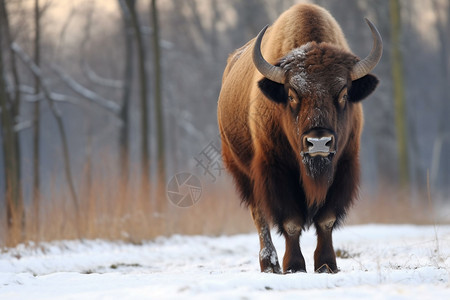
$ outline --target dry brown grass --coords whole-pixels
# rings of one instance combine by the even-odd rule
[[[237,196],[228,184],[204,186],[201,198],[195,205],[187,208],[180,208],[168,201],[165,193],[166,187],[162,188],[162,195],[146,198],[136,184],[125,185],[121,179],[110,177],[96,178],[95,182],[88,187],[84,186],[79,189],[79,220],[67,192],[63,187],[53,186],[48,196],[41,195],[41,207],[38,221],[31,205],[25,207],[24,223],[22,223],[20,214],[15,215],[15,225],[11,230],[7,230],[6,215],[0,214],[0,246],[13,246],[20,242],[33,241],[37,242],[68,239],[94,239],[123,240],[128,242],[137,243],[162,235],[183,234],[200,234],[215,235],[248,232],[254,228],[248,210],[240,206]],[[157,213],[155,207],[160,207],[161,211]],[[25,224],[24,229],[20,230],[21,224]],[[150,190],[151,194],[155,195],[155,190]]]
[[[220,235],[254,231],[253,223],[248,210],[239,204],[238,196],[229,180],[221,178],[222,184],[209,184],[205,179],[201,200],[190,208],[180,208],[169,202],[165,194],[166,188],[162,188],[163,194],[158,196],[151,189],[152,197],[144,197],[135,179],[130,180],[131,184],[126,184],[119,178],[110,175],[102,178],[97,177],[91,185],[84,185],[79,188],[79,220],[66,189],[55,185],[47,196],[41,195],[42,202],[38,221],[32,206],[25,206],[24,223],[21,219],[23,214],[15,213],[12,229],[8,230],[4,208],[0,217],[0,246],[14,246],[20,243],[31,241],[37,242],[70,239],[96,239],[119,240],[136,243],[163,235],[184,234]],[[399,223],[432,224],[436,221],[434,217],[432,204],[428,201],[417,201],[414,205],[393,189],[385,189],[382,196],[372,197],[362,195],[350,212],[346,224],[377,223]],[[156,213],[156,207],[162,210]]]
[[[438,220],[435,215],[435,208],[432,202],[428,200],[426,192],[413,198],[406,193],[399,192],[398,187],[394,188],[384,187],[383,192],[376,195],[366,195],[362,194],[360,198],[351,209],[346,223],[349,224],[375,223],[396,224],[434,224],[437,222],[446,222],[446,220]]]

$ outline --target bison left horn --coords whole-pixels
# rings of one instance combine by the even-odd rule
[[[381,36],[376,27],[366,17],[366,21],[372,33],[373,40],[373,44],[372,49],[370,53],[367,57],[360,61],[355,64],[351,72],[351,79],[356,80],[363,77],[368,74],[372,70],[373,70],[378,63],[381,58],[383,50],[383,45]]]
[[[280,67],[275,66],[266,61],[263,57],[261,51],[261,43],[265,32],[269,25],[266,25],[260,32],[257,37],[253,49],[253,62],[259,72],[267,78],[277,83],[284,84],[285,78],[285,74],[284,70]]]

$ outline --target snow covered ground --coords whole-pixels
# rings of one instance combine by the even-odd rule
[[[347,226],[335,232],[334,239],[335,250],[339,251],[338,265],[341,271],[337,274],[314,274],[313,269],[313,253],[315,246],[315,237],[313,229],[302,235],[301,244],[307,264],[308,273],[281,275],[259,273],[258,257],[259,248],[257,234],[251,234],[217,237],[195,236],[177,236],[161,238],[138,245],[101,241],[69,241],[55,242],[33,247],[20,246],[0,254],[0,299],[171,299],[175,298],[200,299],[268,299],[310,297],[316,299],[335,297],[339,299],[450,299],[450,226],[409,226],[366,225],[362,226]],[[284,240],[274,234],[274,241],[281,261],[284,251]]]

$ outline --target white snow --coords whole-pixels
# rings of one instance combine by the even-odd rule
[[[290,78],[290,85],[292,86],[303,95],[308,94],[309,91],[310,93],[311,88],[310,84],[311,80],[308,77],[307,73],[303,71],[298,73],[297,73]]]
[[[281,275],[260,273],[258,260],[259,242],[257,234],[248,234],[217,237],[195,236],[177,236],[160,238],[139,245],[102,241],[61,241],[32,246],[21,246],[3,251],[0,255],[0,299],[172,299],[176,298],[191,299],[291,299],[303,297],[318,299],[342,298],[349,299],[450,299],[450,226],[366,225],[362,226],[347,226],[334,233],[334,248],[341,256],[337,262],[341,271],[337,274],[313,274],[313,254],[316,238],[313,230],[303,233],[301,240],[301,247],[307,263],[307,273]],[[281,260],[284,250],[284,239],[273,233],[273,240]]]

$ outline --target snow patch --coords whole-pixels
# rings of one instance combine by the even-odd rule
[[[261,299],[308,297],[318,299],[340,298],[351,299],[374,298],[413,299],[449,299],[450,247],[450,226],[438,226],[435,232],[434,226],[410,226],[367,225],[363,226],[348,226],[334,233],[334,246],[338,253],[337,264],[341,271],[337,274],[298,273],[283,275],[260,273],[258,260],[259,246],[258,234],[249,234],[217,237],[197,236],[183,236],[163,237],[138,245],[100,241],[63,241],[4,250],[0,255],[0,299],[122,299],[217,299],[257,298]],[[301,246],[306,262],[307,270],[313,270],[313,254],[317,242],[314,230],[303,232],[301,239]],[[273,233],[273,242],[277,251],[284,251],[284,238]],[[265,249],[262,254],[275,264],[277,258],[275,250]]]
[[[275,249],[271,249],[267,247],[265,247],[260,250],[260,259],[265,259],[269,258],[272,265],[276,265],[278,262],[278,258]]]
[[[298,91],[302,94],[306,94],[310,91],[311,87],[309,83],[309,81],[308,76],[306,72],[302,71],[303,72],[295,73],[295,75],[291,76],[290,81],[291,86],[292,86]]]

